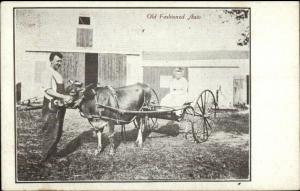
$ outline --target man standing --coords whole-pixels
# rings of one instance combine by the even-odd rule
[[[63,57],[61,53],[57,52],[52,52],[49,58],[50,62],[49,75],[45,77],[47,78],[47,82],[45,90],[45,94],[43,103],[42,116],[44,120],[44,124],[42,128],[43,133],[42,146],[42,163],[47,161],[50,157],[56,154],[57,150],[57,145],[61,137],[65,112],[66,112],[65,104],[72,102],[72,97],[68,95],[64,95],[64,87],[63,78],[58,71],[61,66]]]

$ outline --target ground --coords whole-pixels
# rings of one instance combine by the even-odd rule
[[[194,142],[192,135],[190,135],[185,139],[184,134],[180,133],[177,123],[162,127],[163,122],[159,121],[160,125],[157,131],[145,134],[145,140],[141,149],[134,144],[137,134],[137,130],[129,125],[126,129],[126,142],[122,142],[120,128],[116,126],[115,142],[117,146],[115,155],[109,155],[108,140],[106,133],[103,134],[104,150],[96,156],[94,154],[97,144],[97,140],[94,136],[90,126],[86,119],[82,118],[76,110],[68,110],[66,114],[63,136],[58,146],[59,149],[64,151],[66,156],[51,160],[52,167],[40,167],[37,162],[41,159],[39,147],[41,140],[39,135],[41,126],[40,115],[40,110],[27,112],[17,112],[17,119],[16,123],[17,133],[17,177],[18,181],[66,181],[89,180],[109,181],[138,180],[164,180],[199,181],[212,180],[249,179],[249,112],[226,112],[218,113],[217,117],[214,121],[214,126],[212,134],[206,142],[198,144]]]

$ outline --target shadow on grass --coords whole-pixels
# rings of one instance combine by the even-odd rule
[[[150,138],[167,137],[171,136],[174,137],[178,136],[180,133],[180,126],[178,122],[170,121],[165,124],[160,126],[159,128],[152,130],[152,132],[160,134],[163,134],[160,136],[148,137]]]
[[[82,133],[78,136],[72,140],[61,150],[57,153],[57,157],[64,157],[74,152],[81,146],[85,143],[88,143],[93,142],[97,143],[97,137],[94,137],[93,134],[94,129],[92,129]],[[129,131],[126,131],[126,141],[128,142],[132,142],[136,140],[138,134],[138,130],[137,129],[133,129]],[[114,142],[115,150],[120,145],[123,140],[122,141],[122,136],[120,132],[116,132],[114,136]],[[102,136],[102,146],[103,150],[108,146],[111,144],[107,135],[103,133]],[[146,135],[147,136],[145,132],[144,135]]]
[[[81,146],[85,143],[88,143],[93,142],[97,143],[97,137],[93,137],[93,129],[89,129],[91,130],[85,131],[78,136],[72,140],[61,150],[55,155],[58,157],[64,157],[76,151]],[[179,131],[180,127],[178,123],[171,122],[164,125],[157,129],[151,131],[147,129],[143,132],[143,141],[147,138],[156,138],[154,137],[149,137],[150,133],[153,132],[158,133],[163,135],[157,137],[165,137],[172,136],[174,137],[179,135]],[[116,150],[122,142],[132,142],[136,141],[138,134],[138,129],[133,129],[129,131],[126,131],[125,136],[126,134],[126,138],[127,139],[123,140],[121,132],[116,132],[114,136],[114,145]],[[103,133],[102,136],[102,144],[103,150],[108,146],[111,144],[107,135]]]
[[[249,132],[250,127],[249,120],[249,113],[236,113],[232,112],[234,113],[225,113],[221,115],[216,119],[215,120],[215,131],[221,131],[240,134],[248,134]]]

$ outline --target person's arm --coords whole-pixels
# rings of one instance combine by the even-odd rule
[[[55,77],[51,75],[49,78],[48,84],[48,88],[45,91],[45,93],[52,97],[60,99],[63,99],[64,101],[64,102],[68,103],[72,101],[72,96],[66,95],[59,93],[54,90],[55,88],[55,84],[53,83],[55,83],[53,78]],[[56,77],[57,80],[62,83],[63,82],[61,78]]]
[[[51,88],[49,88],[45,90],[46,93],[51,96],[55,98],[64,99],[69,99],[69,96],[67,95],[61,94],[55,91]]]

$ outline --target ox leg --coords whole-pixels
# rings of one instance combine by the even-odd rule
[[[109,125],[109,137],[108,135],[110,144],[110,149],[109,154],[112,155],[115,153],[114,135],[115,133],[114,131],[114,127],[113,123],[109,122],[108,127]]]
[[[180,129],[178,130],[183,130],[185,140],[186,138],[187,140],[188,133],[189,125],[188,121],[184,121],[184,119],[182,122],[178,123]]]
[[[100,153],[102,149],[102,134],[104,127],[108,125],[108,123],[100,120],[101,121],[89,120],[90,123],[95,130],[97,138],[97,147],[94,153],[96,155]]]
[[[122,125],[121,129],[122,141],[125,142],[126,142],[126,134],[125,125]]]
[[[99,130],[96,130],[97,140],[98,145],[97,143],[97,149],[95,151],[95,155],[98,155],[102,150],[102,136],[103,128]]]
[[[138,136],[136,141],[136,145],[140,147],[142,147],[143,138],[144,124],[144,120],[143,118],[141,122],[138,122],[138,128],[139,126],[138,132]]]

